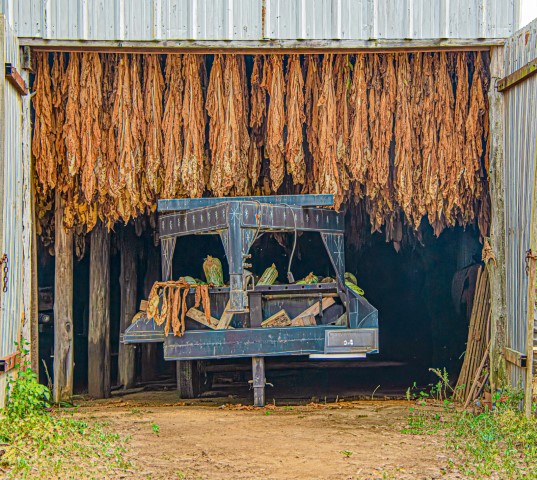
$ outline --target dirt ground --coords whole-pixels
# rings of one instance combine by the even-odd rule
[[[78,415],[109,423],[111,428],[120,434],[130,436],[128,457],[133,463],[132,471],[122,478],[181,479],[261,479],[265,480],[288,479],[380,479],[387,478],[412,479],[454,478],[445,471],[448,460],[441,436],[414,436],[401,433],[406,424],[411,405],[405,401],[363,401],[295,406],[270,406],[258,409],[246,406],[225,404],[226,399],[215,399],[185,403],[179,402],[174,392],[144,392],[106,401],[83,403]]]

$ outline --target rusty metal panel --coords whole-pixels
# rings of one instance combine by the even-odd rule
[[[508,347],[519,352],[526,353],[526,321],[528,309],[535,306],[528,306],[527,292],[528,288],[528,278],[525,271],[525,261],[526,251],[530,249],[532,216],[537,213],[531,210],[535,184],[535,167],[537,148],[537,77],[533,76],[525,79],[505,92],[505,200],[506,222],[506,257],[507,319],[508,323],[507,334]],[[537,19],[523,29],[519,31],[506,42],[504,59],[506,76],[511,74],[530,61],[537,58]],[[524,382],[524,369],[509,363],[510,376],[513,386],[522,386]]]

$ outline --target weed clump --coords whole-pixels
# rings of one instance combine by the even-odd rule
[[[416,406],[411,407],[407,425],[401,432],[414,435],[440,435],[444,437],[447,449],[453,454],[448,463],[451,469],[460,473],[466,478],[503,478],[532,479],[537,478],[537,417],[526,418],[520,408],[523,396],[519,391],[497,392],[492,398],[492,408],[488,408],[471,411],[461,409],[445,395],[445,384],[441,382],[441,396],[437,384],[430,393],[421,391],[418,396],[411,393],[415,386],[411,387],[407,393],[407,398],[416,402]]]
[[[102,424],[89,424],[84,421],[74,418],[74,409],[51,409],[50,390],[46,386],[39,384],[37,376],[32,370],[28,361],[23,361],[17,375],[8,378],[8,395],[4,409],[0,411],[0,477],[5,478],[74,478],[101,477],[109,475],[114,472],[118,475],[130,466],[124,458],[126,440],[116,434],[108,432]],[[23,359],[27,354],[26,343],[21,343],[20,349]]]

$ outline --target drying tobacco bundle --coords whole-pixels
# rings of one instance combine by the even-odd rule
[[[314,163],[314,177],[318,186],[319,193],[330,193],[334,195],[334,206],[337,211],[339,209],[343,196],[343,191],[340,189],[337,156],[337,126],[336,103],[333,73],[333,54],[326,54],[323,60],[322,75],[322,85],[318,102],[319,128],[317,136],[318,143],[317,150],[318,155],[313,155]]]
[[[204,95],[206,81],[205,58],[199,55],[167,55],[164,76],[159,55],[74,53],[53,55],[38,54],[34,102],[36,118],[32,148],[35,159],[37,204],[41,236],[51,241],[53,197],[51,189],[58,188],[65,202],[64,225],[81,235],[91,230],[99,217],[111,228],[119,220],[125,221],[155,208],[156,199],[183,196],[201,197],[207,186],[216,195],[328,192],[334,194],[337,209],[347,199],[356,202],[349,221],[357,233],[366,225],[366,212],[373,230],[385,229],[386,238],[398,246],[411,227],[417,236],[424,215],[438,234],[447,226],[477,222],[483,235],[487,234],[490,215],[486,170],[488,163],[488,74],[487,57],[480,53],[438,53],[338,55],[319,55],[288,56],[285,77],[283,55],[255,56],[249,92],[244,55],[215,55],[205,100]],[[170,310],[183,300],[173,297]],[[208,146],[205,136],[208,121]],[[307,143],[303,140],[304,123]],[[212,157],[208,164],[206,150]]]
[[[264,56],[260,55],[255,55],[253,69],[251,77],[251,94],[250,101],[251,105],[250,116],[250,127],[251,131],[249,157],[248,170],[248,176],[252,189],[257,183],[261,172],[262,150],[266,133],[266,88],[262,86],[263,74]]]
[[[101,130],[99,122],[99,112],[102,106],[102,68],[99,54],[91,52],[82,56],[80,86],[80,109],[79,113],[81,120],[81,171],[82,191],[87,202],[92,202],[97,188],[97,180],[96,170],[97,164],[102,163],[101,139]]]
[[[198,308],[202,303],[206,320],[210,323],[210,299],[207,285],[197,285],[193,286],[180,279],[179,281],[155,282],[148,297],[147,318],[154,320],[157,325],[165,324],[164,329],[166,337],[172,329],[174,336],[182,336],[185,331],[185,318],[187,311],[186,299],[191,288],[195,288],[195,303],[193,308]]]
[[[307,155],[307,173],[304,188],[304,193],[317,191],[316,179],[314,173],[313,160],[317,154],[319,121],[319,110],[318,103],[320,95],[321,86],[320,75],[320,63],[318,55],[306,55],[304,66],[306,73],[305,93],[306,109],[306,133],[309,150],[309,155]]]
[[[337,136],[336,136],[338,168],[339,172],[339,190],[344,194],[349,191],[351,171],[350,148],[350,97],[352,84],[351,77],[351,64],[349,55],[336,55],[335,60],[334,69],[336,104],[336,116],[337,120],[336,127]]]
[[[145,166],[148,184],[151,189],[153,194],[159,194],[161,189],[161,177],[162,159],[164,147],[162,122],[163,114],[163,103],[164,81],[160,65],[160,59],[158,55],[144,55],[143,65],[144,67],[144,86],[143,91],[145,120],[146,124],[145,141],[145,152],[146,162]]]
[[[201,197],[205,187],[204,171],[205,151],[205,125],[204,100],[201,82],[201,78],[204,56],[190,54],[183,57],[184,95],[182,109],[183,133],[183,156],[181,167],[182,188],[185,194],[190,197]]]
[[[436,205],[432,206],[435,212],[435,219],[431,224],[434,228],[437,235],[442,231],[445,225],[454,226],[453,220],[454,216],[448,209],[450,202],[446,201],[445,192],[449,191],[450,183],[455,176],[453,171],[449,170],[450,164],[453,164],[454,154],[454,147],[453,138],[455,133],[454,120],[454,96],[451,76],[449,71],[448,58],[446,52],[439,53],[438,65],[435,104],[435,110],[434,115],[436,119],[438,130],[437,140],[438,180],[439,192],[437,198]]]
[[[241,195],[246,194],[248,179],[247,175],[249,139],[246,97],[244,93],[243,68],[244,58],[236,55],[226,55],[224,71],[222,71],[223,60],[221,55],[217,55],[211,73],[208,92],[207,109],[210,119],[210,140],[212,155],[212,168],[210,180],[210,188],[216,196],[225,196],[234,188],[236,194]]]
[[[353,71],[353,75],[350,102],[351,117],[350,136],[349,171],[351,179],[357,186],[361,187],[365,180],[365,175],[369,167],[371,160],[371,145],[369,133],[367,88],[366,79],[366,68],[365,63],[368,57],[365,55],[357,55]],[[360,188],[356,189],[359,193]]]
[[[48,53],[38,53],[38,66],[36,75],[35,90],[35,95],[33,101],[35,111],[34,134],[32,142],[32,149],[35,160],[37,174],[45,193],[56,185],[56,163],[55,154],[56,136],[53,112],[53,100],[51,90],[51,77],[48,57]],[[55,60],[53,70],[55,86],[57,91],[58,75],[60,74],[57,60]]]
[[[80,171],[81,159],[81,121],[79,109],[80,105],[79,97],[80,93],[80,53],[71,53],[66,73],[67,93],[67,101],[65,117],[65,123],[63,127],[68,164],[69,173],[73,176]]]
[[[286,108],[287,112],[287,132],[286,153],[287,171],[292,177],[294,184],[304,184],[306,166],[305,163],[303,145],[303,125],[306,119],[304,112],[304,81],[300,63],[300,55],[291,55],[288,60],[287,75],[286,81],[287,85]]]
[[[421,115],[422,119],[420,148],[422,155],[422,168],[421,197],[425,203],[425,208],[430,222],[435,228],[437,199],[440,194],[438,177],[439,173],[438,154],[438,147],[437,143],[438,135],[438,127],[435,115],[435,94],[437,78],[437,55],[432,53],[425,53],[423,58],[422,71],[423,84],[422,85],[423,99],[421,107],[422,111]]]
[[[413,182],[414,169],[412,151],[412,121],[411,78],[411,67],[408,54],[397,54],[396,59],[397,83],[395,122],[395,135],[394,180],[395,199],[400,206],[407,218],[414,223],[411,206],[414,200],[414,180]]]
[[[284,160],[285,156],[284,135],[285,116],[284,107],[285,86],[283,70],[283,55],[279,55],[271,54],[269,58],[264,70],[264,76],[263,85],[267,90],[270,100],[268,108],[267,121],[267,136],[265,144],[265,156],[270,160],[270,176],[272,191],[276,192],[282,184],[284,176]]]
[[[183,84],[182,65],[182,55],[171,54],[167,56],[165,72],[166,85],[164,114],[162,124],[164,146],[163,149],[163,161],[162,198],[174,198],[178,196],[182,187],[181,182],[181,166],[183,154],[182,123]]]

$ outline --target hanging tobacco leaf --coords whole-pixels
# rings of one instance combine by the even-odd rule
[[[305,163],[303,145],[303,127],[306,118],[304,112],[305,101],[304,96],[304,82],[299,55],[291,55],[288,60],[287,75],[286,79],[287,87],[286,105],[287,121],[287,132],[286,153],[287,171],[292,177],[294,184],[304,184],[306,166]]]

